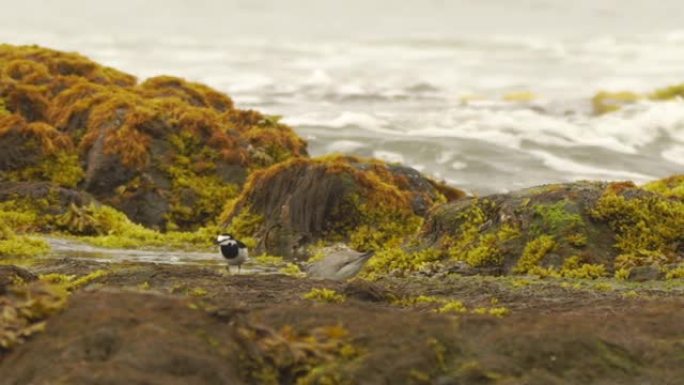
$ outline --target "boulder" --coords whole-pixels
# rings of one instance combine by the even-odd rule
[[[265,252],[290,258],[303,257],[310,254],[308,247],[317,242],[346,242],[354,249],[362,252],[374,250],[392,244],[401,243],[420,228],[424,215],[437,204],[465,196],[462,192],[426,178],[416,171],[407,167],[389,164],[376,160],[344,156],[331,156],[315,159],[293,159],[252,174],[239,198],[224,213],[224,227],[241,239],[252,238],[257,252]]]
[[[535,187],[506,194],[500,194],[479,198],[470,198],[443,205],[434,209],[421,232],[421,245],[418,249],[433,251],[435,263],[419,267],[426,272],[452,271],[464,273],[558,275],[572,277],[594,278],[621,271],[624,277],[629,276],[629,270],[642,266],[664,266],[684,260],[684,202],[639,188],[630,182],[605,183],[597,182],[576,182]]]
[[[7,293],[7,289],[14,285],[19,283],[23,283],[33,281],[39,278],[34,274],[29,271],[17,266],[11,265],[0,265],[0,295],[3,295]]]
[[[306,156],[306,143],[276,118],[265,116],[257,112],[236,109],[229,97],[206,86],[167,76],[154,77],[139,84],[133,76],[97,64],[82,56],[33,46],[23,47],[0,45],[0,173],[4,181],[47,181],[69,188],[79,188],[93,195],[100,201],[124,212],[135,222],[161,229],[194,229],[215,220],[225,201],[236,197],[249,172],[294,157]]]

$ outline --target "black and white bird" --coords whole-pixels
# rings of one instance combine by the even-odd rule
[[[238,266],[238,272],[240,272],[241,266],[248,258],[248,249],[246,245],[238,240],[234,239],[230,234],[222,234],[217,236],[216,242],[219,246],[220,253],[228,261],[228,270],[230,273],[230,266],[234,265]]]

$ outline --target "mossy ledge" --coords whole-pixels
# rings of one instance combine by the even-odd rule
[[[403,244],[420,229],[425,215],[434,207],[451,199],[463,197],[464,193],[424,177],[414,170],[403,166],[387,164],[377,160],[338,155],[311,159],[298,158],[252,173],[238,199],[228,203],[221,220],[229,231],[241,237],[253,239],[253,243],[257,250],[287,257],[308,256],[308,246],[317,243],[347,242],[355,250],[372,251]]]
[[[293,157],[307,156],[306,142],[276,119],[254,111],[237,109],[229,97],[204,85],[168,76],[153,77],[139,84],[133,76],[98,64],[76,53],[67,53],[34,46],[0,45],[0,168],[2,179],[12,181],[48,181],[64,187],[87,191],[101,202],[116,208],[138,223],[154,228],[193,230],[212,223],[222,210],[222,202],[236,197],[249,173]]]
[[[369,260],[362,274],[373,279],[388,275],[403,276],[414,274],[437,276],[453,273],[468,274],[523,274],[575,278],[597,278],[605,276],[627,277],[631,268],[648,267],[666,272],[684,261],[684,204],[677,195],[681,185],[681,176],[675,176],[639,187],[630,182],[605,183],[601,182],[581,182],[541,186],[510,193],[461,200],[436,207],[431,213],[421,231],[420,239],[407,248],[381,252]]]

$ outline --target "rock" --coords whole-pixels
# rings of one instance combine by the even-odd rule
[[[82,56],[36,47],[0,46],[0,171],[6,181],[48,181],[67,188],[78,188],[86,191],[102,202],[123,211],[135,222],[161,229],[193,229],[214,221],[223,208],[224,202],[237,196],[249,172],[293,157],[306,156],[306,143],[278,120],[255,112],[236,109],[229,97],[206,86],[167,76],[154,77],[139,84],[133,76],[97,64]]]
[[[638,266],[633,268],[629,270],[628,280],[636,282],[644,282],[646,281],[663,279],[665,277],[665,273],[660,268],[653,266]]]
[[[47,182],[0,182],[0,202],[4,202],[12,200],[25,200],[33,202],[37,208],[42,208],[41,214],[61,214],[67,211],[70,205],[83,206],[97,202],[90,194],[78,190],[65,188],[53,183]]]
[[[39,279],[36,275],[25,269],[12,265],[0,265],[0,295],[6,294],[8,287],[12,285],[16,284],[20,282],[28,282],[33,281]]]
[[[366,252],[364,253],[355,251],[343,245],[342,247],[328,248],[321,251],[325,256],[322,260],[314,262],[308,266],[306,270],[308,275],[312,278],[321,279],[327,279],[341,281],[354,277],[363,267],[366,261],[372,256],[372,252]]]
[[[661,267],[684,260],[684,202],[639,188],[630,182],[603,183],[599,182],[576,182],[535,187],[509,193],[459,200],[436,207],[430,214],[420,233],[420,246],[404,252],[380,253],[368,262],[374,277],[391,272],[398,276],[428,272],[432,276],[441,276],[445,273],[472,274],[519,274],[548,275],[578,278],[595,278],[608,275],[620,270],[622,274],[640,266],[654,266]],[[652,280],[656,275],[638,270],[634,274]],[[403,264],[396,264],[397,257],[404,260]]]
[[[100,292],[78,295],[70,299],[70,306],[62,313],[50,320],[50,327],[30,344],[19,346],[16,354],[1,361],[0,372],[5,384],[50,384],[57,378],[66,383],[91,384],[131,384],[135,383],[162,384],[242,384],[236,360],[226,360],[226,356],[236,350],[233,328],[212,319],[208,314],[190,309],[188,303],[178,299],[148,294]],[[208,341],[222,341],[226,348],[219,352]]]
[[[398,297],[398,295],[389,290],[385,287],[366,280],[356,279],[348,282],[343,289],[343,294],[348,297],[367,302],[375,302],[379,303],[386,302],[390,302]]]
[[[250,177],[240,197],[226,213],[224,223],[229,231],[241,238],[253,237],[260,240],[256,247],[256,252],[266,252],[291,258],[306,256],[308,246],[318,241],[332,243],[341,241],[349,243],[352,248],[362,251],[374,250],[392,242],[402,242],[404,238],[415,233],[419,228],[424,215],[436,204],[464,196],[461,192],[433,181],[406,167],[391,165],[375,160],[341,156],[332,156],[316,159],[294,159],[254,173]]]

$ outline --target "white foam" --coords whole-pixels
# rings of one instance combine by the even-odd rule
[[[366,146],[366,144],[360,142],[348,140],[337,140],[326,146],[327,152],[331,152],[348,153],[353,152]]]
[[[454,170],[462,170],[468,167],[467,163],[458,161],[457,162],[453,162],[450,167]]]
[[[373,151],[373,157],[383,160],[390,163],[404,163],[404,156],[398,153],[382,150]],[[412,166],[417,169],[418,169],[418,166]]]
[[[368,129],[379,129],[387,124],[386,120],[380,118],[370,114],[349,111],[345,111],[334,116],[315,114],[308,114],[283,118],[284,123],[294,126],[320,126],[334,128],[341,128],[353,126]]]
[[[592,177],[612,178],[623,179],[628,179],[641,182],[655,178],[653,176],[621,170],[614,170],[597,167],[579,163],[569,159],[560,157],[545,151],[537,150],[532,150],[528,153],[540,159],[544,165],[554,170],[575,176],[580,175]]]

